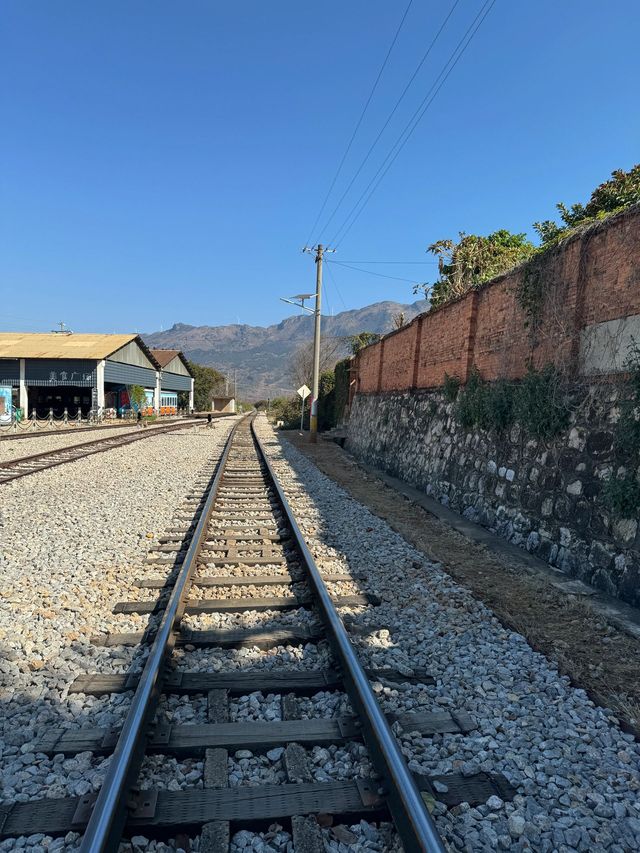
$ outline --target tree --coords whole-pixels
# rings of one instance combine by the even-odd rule
[[[393,329],[396,330],[402,328],[406,323],[406,317],[405,312],[401,311],[392,315],[392,321]]]
[[[211,409],[213,397],[222,394],[225,386],[225,379],[224,375],[214,368],[202,365],[189,361],[189,367],[194,378],[194,408],[198,411],[207,411]]]
[[[380,334],[365,331],[350,337],[349,340],[349,345],[354,356],[361,349],[379,341],[381,337]]]
[[[438,257],[440,279],[432,285],[417,285],[413,292],[424,291],[425,295],[430,295],[432,307],[436,307],[463,295],[470,290],[525,261],[535,252],[535,248],[523,233],[514,234],[505,229],[501,229],[487,236],[470,235],[460,232],[460,239],[457,243],[450,239],[442,239],[430,245],[427,250]]]
[[[533,226],[541,239],[543,246],[552,244],[566,235],[574,228],[614,213],[640,201],[640,164],[636,164],[627,172],[621,169],[612,172],[611,179],[596,187],[586,205],[579,203],[573,204],[570,208],[561,202],[556,205],[563,224],[559,224],[551,220],[536,222]]]
[[[130,404],[133,409],[137,411],[146,407],[147,403],[147,396],[144,387],[137,385],[131,385],[128,389]]]
[[[289,367],[289,375],[297,387],[307,384],[311,388],[313,377],[313,340],[297,348],[291,359]],[[343,338],[322,337],[320,348],[320,373],[333,369],[334,365],[344,354],[346,345]]]

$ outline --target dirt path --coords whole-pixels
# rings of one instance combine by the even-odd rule
[[[321,471],[340,485],[355,499],[367,507],[430,559],[441,563],[449,575],[472,591],[476,598],[484,602],[504,624],[526,637],[531,646],[557,662],[561,672],[570,677],[575,686],[583,688],[594,702],[613,710],[623,725],[640,736],[640,642],[610,624],[593,612],[585,599],[558,590],[549,579],[532,574],[524,568],[488,552],[484,547],[469,540],[423,508],[413,503],[377,478],[364,471],[351,456],[334,443],[322,440],[313,446],[298,433],[291,431],[282,435],[313,461]]]

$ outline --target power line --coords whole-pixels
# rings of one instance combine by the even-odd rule
[[[305,245],[310,245],[312,236],[321,217],[324,211],[329,198],[337,180],[357,134],[388,61],[412,4],[413,0],[410,0],[401,19],[386,55],[375,80],[340,162],[332,180],[310,232]]]
[[[369,159],[378,142],[395,114],[399,106],[437,41],[457,6],[461,0],[454,0],[452,6],[415,69],[408,82],[399,96],[387,118],[367,152],[365,156],[343,193],[329,218],[325,223],[321,233],[324,234],[338,211],[351,188]]]
[[[403,130],[376,172],[345,219],[329,244],[337,247],[339,241],[342,241],[361,214],[364,208],[402,149],[413,133],[431,104],[454,69],[497,0],[485,0],[484,4],[454,49],[431,88]],[[372,184],[374,185],[368,196],[364,198]],[[356,209],[365,198],[359,210]],[[353,216],[352,222],[348,220]]]
[[[331,268],[327,263],[327,269],[333,285],[342,304],[345,310],[348,310],[338,286],[336,278]]]
[[[335,264],[374,276],[410,283],[416,285],[422,285],[426,283],[395,276],[392,276],[371,271],[334,260],[335,261],[327,261],[326,264]]]
[[[421,265],[425,264],[430,265],[436,264],[439,262],[434,260],[416,261],[392,261],[370,260],[343,260],[342,264],[376,264],[399,265]]]

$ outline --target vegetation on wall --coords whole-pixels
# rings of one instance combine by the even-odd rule
[[[534,223],[533,227],[540,238],[542,244],[536,248],[523,233],[515,234],[503,228],[485,236],[460,234],[460,240],[442,239],[430,245],[427,250],[438,257],[439,280],[432,284],[419,284],[414,287],[414,293],[422,293],[431,300],[431,306],[436,307],[451,301],[499,275],[508,272],[520,264],[533,258],[534,262],[525,268],[517,296],[531,324],[539,318],[544,298],[545,281],[539,264],[535,263],[535,257],[580,228],[603,219],[640,201],[640,163],[627,171],[620,169],[614,171],[609,179],[597,187],[586,204],[577,203],[567,207],[563,202],[556,205],[562,219],[560,223],[549,220]]]
[[[524,234],[514,234],[505,229],[501,229],[487,236],[469,235],[460,232],[460,238],[458,242],[448,239],[439,240],[428,247],[428,251],[438,257],[439,279],[434,285],[416,285],[414,292],[423,291],[430,296],[432,306],[436,307],[460,296],[498,275],[507,271],[528,258],[535,252],[535,248]]]
[[[557,371],[550,365],[539,371],[531,369],[520,382],[514,383],[504,380],[485,382],[477,371],[472,372],[467,383],[456,395],[455,416],[465,429],[478,428],[499,433],[506,431],[517,421],[528,434],[538,438],[550,439],[568,426],[570,412],[568,399]]]
[[[443,392],[446,399],[450,402],[455,402],[461,385],[460,379],[456,376],[451,376],[445,372],[445,376],[443,386]]]
[[[576,203],[568,207],[560,201],[556,206],[560,214],[561,224],[548,220],[534,223],[534,228],[541,239],[543,248],[553,245],[576,229],[595,222],[620,211],[640,201],[640,164],[636,164],[628,172],[621,169],[613,171],[610,179],[601,184],[593,191],[587,204]]]
[[[351,336],[349,339],[349,345],[353,354],[357,354],[361,349],[372,344],[376,343],[380,340],[381,335],[376,333],[364,331],[356,335]]]

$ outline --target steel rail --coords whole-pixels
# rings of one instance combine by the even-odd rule
[[[121,435],[97,439],[87,442],[82,442],[28,456],[20,457],[0,463],[0,476],[6,471],[11,474],[11,469],[18,466],[43,460],[47,457],[54,457],[50,462],[39,467],[24,471],[16,471],[10,476],[0,478],[0,485],[22,477],[55,467],[112,449],[125,446],[139,440],[172,431],[197,426],[194,422],[182,422],[139,430],[134,430]],[[64,458],[56,459],[57,456],[77,452],[75,451],[87,449],[71,458]]]
[[[445,853],[445,848],[433,821],[424,803],[393,734],[377,700],[319,570],[307,545],[273,467],[251,422],[251,430],[261,457],[271,477],[293,536],[302,555],[333,650],[341,667],[347,692],[362,722],[364,738],[377,771],[382,776],[385,797],[405,851],[427,851],[431,853]]]
[[[0,426],[0,442],[71,434],[78,434],[91,431],[133,428],[138,425],[134,419],[128,420],[121,419],[105,424],[93,426],[78,426],[66,428],[52,428],[46,427],[35,429],[30,428],[24,429],[20,432],[2,435],[3,431],[10,431],[11,427]],[[178,420],[184,422],[201,421],[206,420],[208,413],[195,413],[182,417],[167,417],[160,426],[165,426]],[[211,412],[213,421],[233,417],[238,413],[224,412]],[[159,427],[153,425],[150,429],[158,429]]]
[[[20,427],[21,432],[11,432],[11,434],[2,434],[5,429],[9,433],[11,426],[4,426],[0,427],[0,441],[10,441],[41,437],[46,437],[71,434],[78,434],[91,431],[120,429],[136,427],[137,422],[134,420],[115,419],[107,424],[103,424],[91,426],[85,426],[79,425],[68,427],[55,427],[51,428],[46,426],[42,428],[34,429],[30,426],[27,428]],[[172,418],[170,422],[176,422]]]
[[[175,627],[183,614],[186,603],[186,595],[200,549],[206,537],[210,518],[230,451],[238,428],[246,418],[234,425],[227,440],[215,474],[209,487],[209,492],[178,576],[165,609],[112,757],[108,772],[98,795],[82,841],[81,853],[104,853],[118,849],[126,821],[130,792],[135,783],[144,754],[147,732],[161,692],[165,665],[176,641]]]

